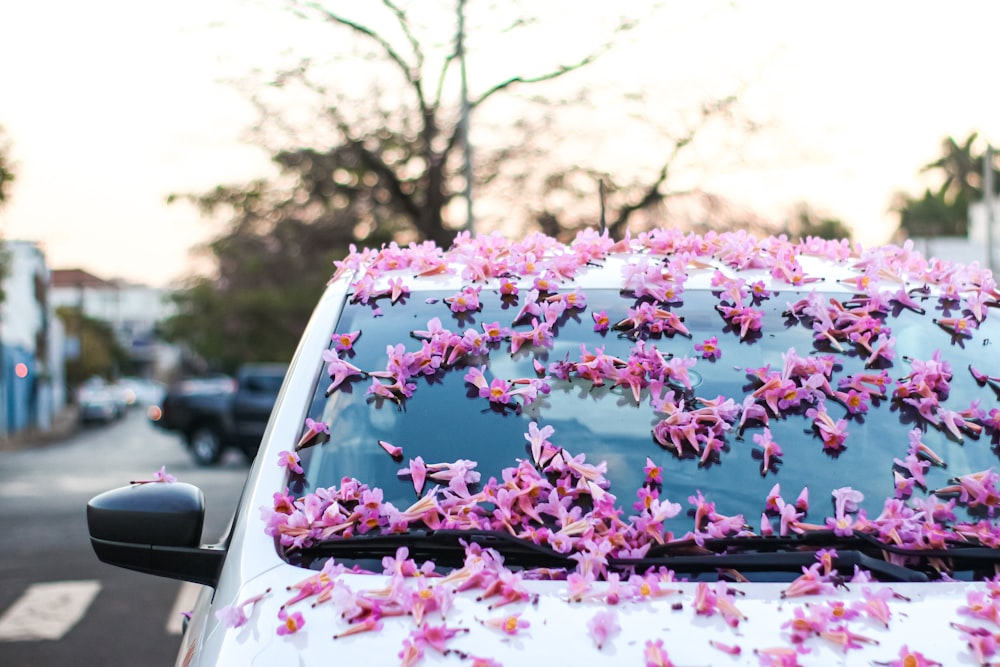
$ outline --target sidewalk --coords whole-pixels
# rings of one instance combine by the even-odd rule
[[[71,436],[79,429],[79,423],[75,406],[70,405],[65,407],[62,411],[54,415],[50,429],[44,431],[36,428],[31,428],[11,434],[5,437],[0,436],[0,451],[12,451],[50,444]]]

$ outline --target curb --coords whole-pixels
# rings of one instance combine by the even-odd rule
[[[37,427],[31,427],[4,437],[0,437],[0,452],[15,451],[48,445],[60,441],[73,435],[79,430],[79,423],[75,406],[66,406],[63,410],[53,416],[51,427],[43,430]]]

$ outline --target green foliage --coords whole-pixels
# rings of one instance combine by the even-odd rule
[[[66,364],[66,379],[68,387],[77,387],[90,377],[99,376],[108,380],[115,378],[128,361],[127,351],[119,344],[110,325],[105,322],[82,315],[77,308],[66,306],[56,309],[56,314],[63,323],[68,337],[78,339],[80,353],[76,359],[67,359]]]
[[[247,361],[289,361],[310,314],[333,271],[333,261],[346,255],[350,245],[359,239],[376,244],[388,238],[384,233],[395,225],[393,209],[378,202],[378,188],[357,188],[354,172],[344,169],[336,158],[309,149],[279,154],[276,158],[291,186],[287,191],[261,181],[246,187],[220,187],[193,200],[206,214],[224,210],[231,217],[226,231],[205,247],[217,267],[214,276],[194,276],[173,295],[179,312],[164,323],[160,332],[169,340],[181,343],[218,370],[231,372]]]
[[[842,221],[838,219],[824,216],[813,210],[808,204],[801,203],[795,207],[791,217],[786,224],[783,232],[793,239],[799,238],[814,237],[831,240],[852,239],[852,230]]]
[[[968,214],[969,205],[982,200],[984,196],[982,178],[984,173],[985,147],[978,149],[978,133],[972,132],[961,144],[950,136],[942,142],[942,156],[921,168],[923,172],[929,172],[942,178],[942,184],[936,189],[927,188],[919,198],[900,192],[895,195],[892,210],[900,215],[899,230],[909,237],[967,236]],[[1000,189],[1000,170],[993,164],[995,196]]]
[[[10,157],[11,148],[9,142],[5,139],[3,127],[0,125],[0,209],[9,201],[10,186],[15,179],[14,166]],[[4,303],[5,295],[2,285],[8,270],[9,258],[2,242],[2,233],[0,233],[0,303]]]

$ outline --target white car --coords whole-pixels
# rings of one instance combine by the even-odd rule
[[[100,558],[116,565],[209,585],[192,612],[177,665],[819,665],[976,665],[994,662],[1000,637],[1000,527],[997,523],[1000,356],[994,353],[998,288],[987,270],[924,258],[908,246],[864,250],[841,241],[756,239],[741,232],[695,236],[659,229],[619,243],[587,231],[566,246],[550,238],[461,237],[447,252],[428,244],[355,252],[342,262],[307,327],[272,415],[229,535],[222,544],[201,545],[202,494],[162,471],[150,482],[106,492],[87,506],[92,542]]]

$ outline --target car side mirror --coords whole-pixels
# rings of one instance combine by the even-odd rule
[[[200,489],[190,484],[153,482],[123,487],[102,493],[90,500],[87,506],[87,518],[92,547],[101,561],[131,570],[212,586],[216,585],[226,551],[221,545],[200,545],[204,516],[204,496]]]

